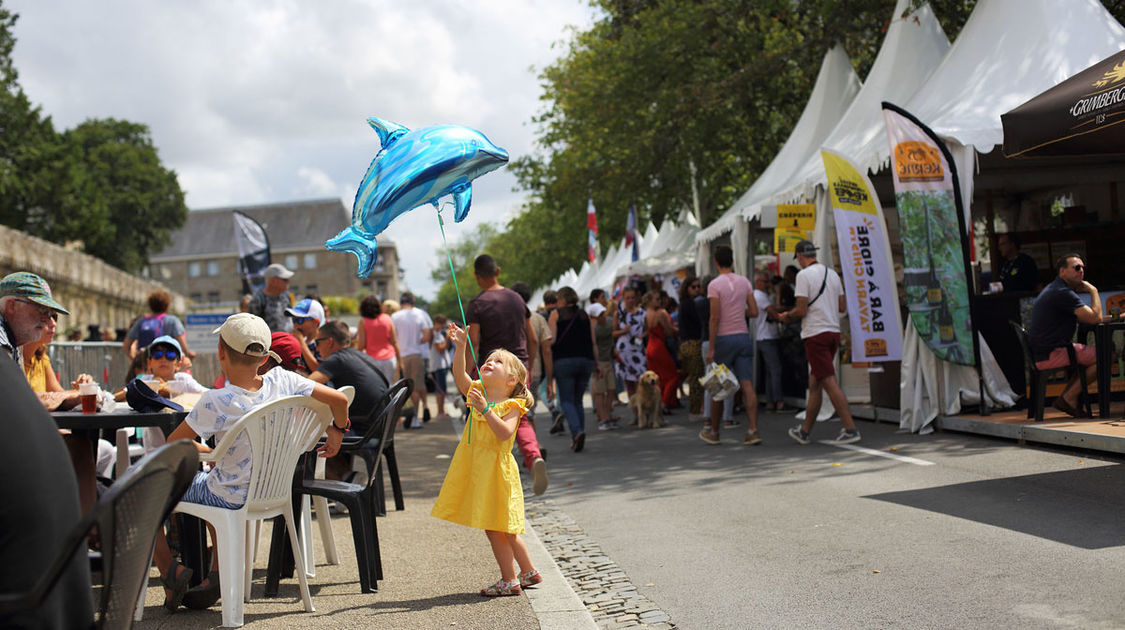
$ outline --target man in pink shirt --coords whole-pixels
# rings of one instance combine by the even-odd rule
[[[709,333],[709,345],[706,362],[726,365],[739,381],[743,395],[749,425],[743,443],[747,445],[756,445],[762,442],[757,430],[757,396],[752,382],[754,355],[753,343],[749,335],[747,318],[757,318],[758,310],[750,281],[743,276],[733,273],[733,252],[729,246],[718,246],[714,254],[714,261],[719,275],[708,284],[707,295],[710,306]],[[722,406],[712,404],[711,408],[710,429],[704,428],[700,433],[700,439],[709,444],[720,444],[719,431]]]

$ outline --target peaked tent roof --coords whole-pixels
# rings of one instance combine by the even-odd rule
[[[823,145],[848,157],[862,171],[877,170],[890,159],[881,105],[883,101],[904,102],[917,92],[944,57],[950,45],[930,6],[926,4],[904,17],[911,0],[897,0],[882,46],[860,91]],[[773,201],[784,202],[802,198],[810,198],[815,187],[827,182],[819,150],[815,152],[772,197]]]
[[[652,255],[634,262],[624,261],[624,265],[617,268],[615,272],[616,278],[624,275],[666,273],[694,265],[695,257],[694,244],[698,230],[698,222],[693,213],[685,210],[681,212],[678,222],[667,220],[662,226],[656,242],[652,249]]]
[[[701,243],[712,241],[732,229],[737,217],[770,197],[792,176],[793,172],[817,152],[822,143],[838,122],[859,91],[861,83],[843,47],[839,43],[825,54],[812,91],[804,109],[788,138],[769,165],[746,192],[717,220],[697,234],[696,241]]]
[[[946,57],[924,85],[908,101],[894,101],[933,129],[935,133],[986,154],[1003,142],[1001,115],[1095,63],[1125,48],[1125,28],[1113,18],[1098,0],[980,0]]]

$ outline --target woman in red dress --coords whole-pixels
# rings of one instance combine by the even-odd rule
[[[661,307],[660,293],[650,290],[643,296],[642,305],[645,310],[645,329],[648,335],[648,340],[645,353],[648,368],[659,376],[662,393],[662,403],[666,410],[679,408],[677,397],[678,385],[678,374],[675,362],[668,350],[664,339],[679,334],[667,311]]]

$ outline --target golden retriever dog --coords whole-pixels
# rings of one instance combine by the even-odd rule
[[[638,381],[636,393],[630,398],[630,406],[634,409],[637,419],[637,428],[643,428],[649,427],[654,428],[663,426],[661,402],[661,391],[658,374],[650,370],[643,373]]]

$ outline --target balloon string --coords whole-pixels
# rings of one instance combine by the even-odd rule
[[[476,356],[468,329],[467,319],[462,301],[454,267],[444,229],[444,222],[441,212],[441,208],[437,208],[437,217],[442,238],[455,289],[457,300],[461,315],[466,337],[469,347],[469,354],[472,358],[474,367],[476,366]],[[466,429],[468,432],[467,439],[467,443],[471,444],[472,414],[470,410],[469,420]],[[483,382],[483,378],[480,379],[482,392],[487,402],[487,394]],[[487,407],[492,408],[491,403]]]

